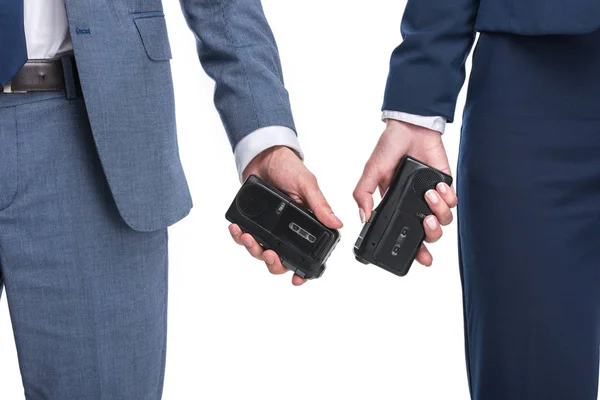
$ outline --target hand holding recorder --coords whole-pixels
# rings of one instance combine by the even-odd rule
[[[399,162],[404,156],[409,155],[450,176],[450,169],[445,149],[439,132],[420,127],[407,123],[394,120],[388,120],[387,126],[366,165],[363,173],[354,192],[354,197],[359,207],[359,212],[363,223],[370,219],[374,204],[372,195],[378,188],[382,196],[388,188],[397,170]],[[426,192],[425,197],[426,202],[433,214],[423,220],[423,226],[425,233],[425,242],[432,243],[440,239],[442,235],[442,226],[450,224],[453,220],[451,209],[457,205],[457,198],[453,188],[445,183],[441,183],[436,186],[436,190],[430,190]],[[419,263],[429,267],[432,263],[433,257],[424,244],[418,251],[416,259]]]
[[[305,166],[301,159],[291,150],[286,147],[280,146],[268,149],[263,152],[253,159],[244,172],[243,176],[244,180],[251,175],[255,175],[287,195],[295,202],[304,206],[312,211],[317,220],[326,227],[334,230],[340,228],[344,225],[333,212],[327,201],[319,188],[316,178]],[[243,233],[242,229],[236,224],[230,224],[229,229],[235,242],[244,246],[253,257],[264,262],[272,274],[283,274],[289,270],[282,263],[278,254],[271,249],[265,250],[253,236],[247,233]],[[307,280],[295,273],[291,281],[295,286],[303,284]]]

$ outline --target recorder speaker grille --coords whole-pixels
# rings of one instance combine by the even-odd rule
[[[267,207],[269,196],[267,191],[257,185],[247,185],[240,193],[237,198],[237,205],[240,212],[248,217],[255,217],[263,213]]]
[[[414,193],[422,200],[427,190],[434,189],[437,184],[438,183],[443,181],[443,178],[441,174],[431,169],[421,169],[415,173],[415,175],[412,181],[412,188]]]

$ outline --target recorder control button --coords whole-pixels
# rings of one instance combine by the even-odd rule
[[[288,269],[292,271],[294,271],[294,268],[290,265],[285,260],[281,259],[281,264]]]
[[[282,260],[282,265],[288,269],[302,278],[306,277],[304,273],[288,263],[284,260]]]
[[[361,244],[362,244],[363,238],[360,236],[359,236],[356,241],[354,247],[356,248],[360,248]]]
[[[367,222],[363,227],[360,233],[360,237],[363,238],[364,238],[369,229],[371,225],[371,223]]]
[[[372,211],[371,215],[368,221],[367,220],[368,224],[372,223],[372,222],[374,219],[377,213],[377,211]]]
[[[367,222],[363,227],[360,233],[358,238],[355,243],[355,247],[358,248],[361,246],[362,242],[370,227],[371,223],[369,222]]]

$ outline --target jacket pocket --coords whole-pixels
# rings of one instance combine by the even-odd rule
[[[162,12],[147,12],[133,15],[133,20],[136,26],[147,54],[150,59],[156,61],[161,61],[170,60],[172,56],[168,35],[165,17]]]

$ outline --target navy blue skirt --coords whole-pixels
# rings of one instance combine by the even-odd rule
[[[457,179],[460,263],[463,287],[467,365],[472,399],[480,400],[597,400],[600,335],[600,31],[589,35],[528,37],[503,34],[481,34],[476,46],[463,123]]]

